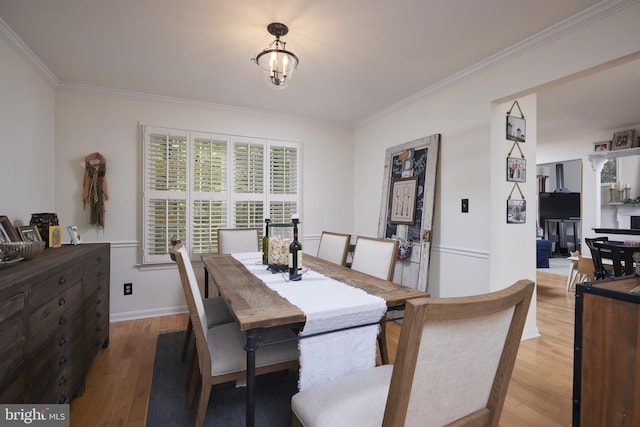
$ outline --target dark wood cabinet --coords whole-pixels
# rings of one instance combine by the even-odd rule
[[[68,403],[82,388],[85,374],[100,349],[108,345],[109,335],[109,302],[110,244],[83,244],[76,246],[66,245],[60,248],[47,249],[37,257],[0,272],[0,340],[3,344],[0,354],[0,403]]]
[[[640,295],[629,292],[640,284],[640,277],[622,277],[612,280],[580,284],[576,287],[573,410],[573,426],[593,427],[610,426],[640,426],[640,420],[640,375]]]

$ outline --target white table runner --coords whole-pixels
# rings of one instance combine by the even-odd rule
[[[299,389],[303,390],[312,386],[375,366],[376,350],[376,340],[379,330],[378,323],[386,311],[386,302],[380,298],[311,270],[306,272],[300,281],[288,282],[288,273],[270,273],[262,263],[261,253],[233,253],[234,258],[241,262],[253,274],[261,280],[270,288],[299,308],[306,315],[306,323],[300,335],[304,336],[358,325],[377,324],[300,339],[299,343],[300,357],[300,370]]]

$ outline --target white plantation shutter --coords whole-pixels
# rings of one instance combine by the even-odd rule
[[[145,133],[144,168],[144,220],[143,229],[145,243],[143,253],[144,261],[152,262],[164,260],[170,244],[168,238],[175,234],[184,237],[187,226],[187,211],[186,207],[187,197],[187,134],[179,131],[171,131],[163,129],[150,128]]]
[[[194,178],[192,188],[192,226],[191,253],[196,254],[217,252],[217,229],[227,227],[228,185],[228,136],[192,132],[192,169]]]
[[[221,228],[244,227],[258,227],[262,236],[266,216],[276,223],[290,222],[292,215],[300,213],[300,144],[296,143],[155,127],[143,126],[143,186],[143,263],[171,262],[168,253],[170,237],[177,233],[194,258],[199,259],[199,254],[217,252],[217,230]]]
[[[271,141],[268,143],[269,151],[269,214],[272,222],[281,223],[288,223],[293,215],[299,215],[300,190],[299,183],[299,161],[300,157],[298,144],[287,143],[280,141]]]
[[[233,155],[234,197],[232,215],[235,221],[232,227],[256,227],[263,230],[265,196],[265,140],[249,138],[235,138],[233,144]],[[262,237],[262,230],[259,236]]]

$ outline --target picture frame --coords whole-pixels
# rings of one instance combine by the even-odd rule
[[[594,142],[594,152],[603,152],[610,151],[611,143],[611,141],[601,141],[599,142]]]
[[[627,149],[633,147],[635,143],[634,139],[635,135],[635,129],[627,129],[629,130],[614,132],[612,141],[611,146],[611,151]]]
[[[41,236],[37,227],[33,225],[23,226],[18,227],[19,232],[21,237],[23,241],[42,241]]]
[[[526,200],[508,199],[507,202],[507,224],[522,224],[526,223]]]
[[[507,115],[506,120],[506,139],[518,142],[525,143],[526,141],[526,121],[524,118],[515,116]]]
[[[418,177],[396,178],[392,183],[390,195],[390,205],[389,222],[392,224],[413,224],[415,221],[415,213],[418,184]]]
[[[48,240],[50,248],[58,248],[62,246],[62,226],[56,225],[50,225],[49,228],[49,240]]]
[[[10,237],[9,236],[2,223],[0,223],[0,243],[10,243],[11,241]]]
[[[514,157],[507,157],[506,162],[506,178],[508,182],[526,182],[526,159]]]
[[[74,226],[68,226],[67,229],[69,233],[72,245],[77,245],[81,243],[81,239],[77,226],[73,225]]]
[[[5,238],[10,239],[5,243],[12,242],[16,242],[21,240],[16,230],[7,216],[3,215],[0,218],[0,225],[2,225],[4,231],[3,235],[0,239]]]

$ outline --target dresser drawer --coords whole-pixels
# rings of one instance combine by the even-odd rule
[[[20,293],[14,297],[0,304],[0,342],[5,346],[9,346],[16,341],[24,337],[25,333],[24,328],[24,321],[25,317],[24,306],[24,294]]]
[[[79,263],[68,267],[64,270],[50,276],[33,286],[30,297],[32,311],[38,308],[43,304],[48,302],[53,298],[63,292],[81,282],[83,266]]]
[[[55,351],[50,353],[41,355],[41,356],[34,366],[33,380],[31,386],[33,401],[41,403],[48,403],[52,404],[63,403],[68,403],[73,396],[81,381],[82,375],[82,352],[73,352],[69,353],[62,351]]]
[[[37,348],[46,340],[59,335],[67,330],[73,318],[77,316],[81,309],[81,290],[80,286],[74,286],[57,295],[48,302],[31,314],[31,336],[32,348]]]
[[[24,362],[19,368],[4,375],[0,381],[0,402],[4,404],[12,404],[27,403],[26,396],[26,379],[24,366]]]

